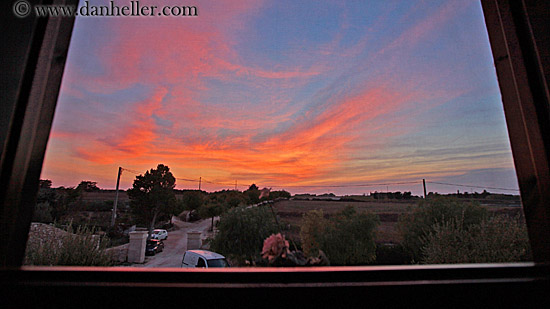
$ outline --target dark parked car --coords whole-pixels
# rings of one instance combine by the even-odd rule
[[[148,241],[146,247],[146,255],[154,255],[157,253],[162,252],[164,248],[164,244],[163,241],[155,239],[152,239]]]

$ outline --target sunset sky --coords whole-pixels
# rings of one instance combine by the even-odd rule
[[[199,17],[79,17],[76,21],[55,117],[41,178],[52,180],[54,186],[75,186],[82,180],[97,181],[100,188],[114,189],[118,166],[141,173],[162,163],[170,167],[179,189],[197,188],[198,183],[181,180],[202,178],[206,181],[239,185],[241,190],[250,184],[301,193],[367,194],[372,191],[409,191],[421,195],[422,180],[515,189],[517,185],[493,61],[479,1],[295,1],[139,1],[143,5],[194,5],[198,7]],[[448,192],[484,190],[429,184],[428,191]],[[125,170],[120,184],[123,189],[130,187],[136,175]],[[202,188],[208,191],[234,187],[204,182]],[[358,186],[398,182],[416,182],[400,185]],[[120,6],[130,1],[114,1]],[[90,1],[90,5],[108,2]]]

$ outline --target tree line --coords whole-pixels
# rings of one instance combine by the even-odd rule
[[[209,192],[198,190],[181,190],[175,189],[176,179],[171,172],[169,167],[163,164],[159,164],[155,167],[135,177],[131,188],[126,191],[130,200],[129,209],[131,216],[131,222],[122,222],[128,224],[135,224],[143,226],[150,230],[159,227],[159,223],[170,222],[172,217],[188,210],[191,219],[211,218],[213,227],[213,219],[232,208],[255,204],[265,200],[282,197],[287,198],[291,196],[289,192],[283,190],[270,192],[268,196],[262,196],[262,191],[254,183],[246,191],[230,190],[224,190],[213,192]],[[92,202],[83,200],[83,192],[101,192],[96,182],[87,180],[81,181],[77,187],[64,187],[52,188],[52,180],[40,180],[40,184],[34,216],[34,221],[47,223],[68,221],[71,213],[75,211],[89,210],[94,211],[105,211],[113,209],[113,201],[98,201]]]

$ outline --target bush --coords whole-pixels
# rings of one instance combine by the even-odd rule
[[[399,230],[403,238],[403,246],[413,262],[422,260],[422,238],[427,236],[431,232],[433,232],[433,227],[435,223],[443,223],[453,221],[462,220],[465,227],[475,224],[479,224],[487,215],[487,210],[476,202],[463,202],[453,198],[437,197],[420,201],[418,205],[411,214],[401,216],[398,225]]]
[[[190,210],[190,211],[198,209],[204,202],[203,193],[200,191],[189,190],[191,191],[185,191],[183,192],[181,202],[180,202],[185,210]]]
[[[376,260],[374,264],[379,265],[401,265],[409,263],[409,258],[404,249],[402,245],[398,244],[393,244],[376,244]]]
[[[357,213],[353,207],[348,207],[329,219],[324,219],[322,211],[312,211],[304,215],[300,234],[302,238],[302,247],[306,255],[310,256],[314,256],[318,255],[318,250],[322,250],[326,255],[332,265],[355,265],[372,263],[376,257],[376,248],[374,240],[374,234],[378,221],[376,215],[369,213]]]
[[[89,211],[99,212],[108,211],[112,211],[114,203],[113,201],[98,201],[94,202],[90,202],[85,204],[84,210]]]
[[[324,235],[326,232],[326,228],[329,224],[328,220],[324,218],[323,210],[313,210],[308,212],[303,215],[300,233],[301,242],[303,251],[306,256],[314,256],[318,255],[318,251],[321,250]]]
[[[436,223],[429,234],[422,239],[423,263],[431,264],[442,263],[493,263],[526,261],[531,260],[527,231],[524,223],[517,218],[511,218],[504,216],[496,216],[489,219],[483,220],[480,224],[476,224],[466,227],[462,219],[455,221]]]
[[[278,228],[270,209],[265,206],[260,206],[251,208],[241,207],[232,208],[221,216],[218,228],[218,232],[212,241],[211,248],[215,251],[230,257],[242,263],[247,259],[252,261],[258,259],[262,248],[264,239],[278,231]]]
[[[97,235],[93,235],[94,228],[82,227],[78,227],[74,233],[71,224],[67,229],[67,233],[59,238],[51,237],[43,239],[39,242],[27,245],[25,260],[25,265],[66,266],[112,266],[114,263],[110,255],[105,250],[108,246],[109,242],[108,238]]]
[[[47,202],[37,203],[33,214],[33,222],[36,222],[49,223],[53,222],[53,218],[51,214],[51,208],[50,203],[46,201]]]

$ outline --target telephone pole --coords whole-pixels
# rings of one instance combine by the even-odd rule
[[[424,195],[424,199],[426,199],[426,183],[424,178],[423,181],[423,187]]]
[[[119,192],[119,187],[120,179],[122,172],[122,167],[119,167],[118,172],[116,187],[116,192],[115,199],[112,212],[111,221],[111,227],[114,227],[115,223],[118,200]]]
[[[235,191],[237,191],[237,180],[235,180]]]
[[[199,188],[198,188],[200,192],[201,188],[202,177],[199,177]]]

